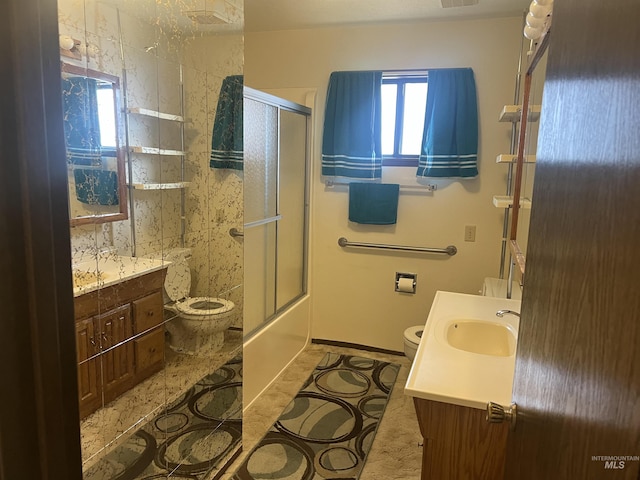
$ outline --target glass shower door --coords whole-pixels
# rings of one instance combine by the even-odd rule
[[[244,331],[246,335],[258,330],[303,294],[306,289],[306,248],[307,208],[306,193],[308,109],[260,92],[245,88],[244,113],[244,185],[245,223],[244,228],[245,254],[245,280]]]

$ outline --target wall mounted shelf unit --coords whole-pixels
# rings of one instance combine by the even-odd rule
[[[521,120],[522,112],[522,105],[505,105],[502,110],[499,116],[499,122],[518,122]],[[529,105],[529,114],[527,120],[530,121],[538,121],[540,116],[541,109],[541,105]]]
[[[190,184],[190,182],[175,182],[171,183],[138,183],[130,184],[130,187],[135,190],[165,190],[182,189],[187,188]]]
[[[496,157],[496,163],[517,163],[517,154],[501,154]],[[532,163],[536,163],[536,155],[525,155],[523,159],[523,163],[531,164]]]
[[[128,113],[166,120],[174,121],[179,122],[184,122],[184,116],[166,113],[144,108],[134,107],[132,108],[128,108],[127,111]]]
[[[185,180],[185,133],[183,69],[180,64],[179,78],[179,114],[165,112],[137,105],[129,107],[128,100],[126,78],[126,69],[123,69],[125,114],[125,127],[127,143],[128,178],[130,210],[131,246],[132,256],[136,257],[136,229],[135,212],[136,200],[134,192],[143,190],[147,191],[170,190],[180,190],[180,244],[184,247],[186,227],[185,217],[186,203],[185,189],[190,185]],[[179,145],[174,149],[162,148],[158,145],[131,145],[129,142],[132,117],[140,117],[155,120],[159,122],[171,122],[179,125]],[[179,169],[179,175],[175,174],[175,181],[167,182],[142,182],[136,181],[133,166],[134,162],[143,160],[137,155],[155,155],[159,157],[178,157],[180,162]]]
[[[132,153],[147,154],[169,156],[185,156],[186,152],[179,150],[165,149],[153,147],[137,146],[130,146],[130,150]]]

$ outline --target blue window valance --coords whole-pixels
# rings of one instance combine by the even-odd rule
[[[425,123],[417,176],[422,177],[474,177],[478,175],[477,164],[478,134],[477,96],[473,71],[469,68],[429,70],[428,76],[429,87],[425,115]]]
[[[363,72],[333,72],[330,77],[325,112],[322,151],[322,174],[328,176],[339,176],[364,179],[380,179],[382,172],[381,134],[381,93],[382,71],[365,71]]]

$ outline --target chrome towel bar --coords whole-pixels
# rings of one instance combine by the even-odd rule
[[[416,185],[400,185],[400,190],[411,190],[431,192],[437,190],[437,184],[418,184]],[[348,186],[350,182],[342,182],[331,180],[326,180],[324,183],[326,187],[331,188],[337,186]],[[368,183],[374,183],[373,181]]]
[[[337,244],[341,247],[358,247],[367,248],[386,249],[402,251],[408,251],[429,253],[446,254],[453,257],[457,252],[457,248],[451,244],[445,248],[439,248],[419,247],[409,246],[393,245],[379,244],[356,242],[350,242],[344,237],[340,237]]]
[[[244,235],[244,233],[236,228],[234,227],[229,230],[229,235],[233,237],[243,237]]]

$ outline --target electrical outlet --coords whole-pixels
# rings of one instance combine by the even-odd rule
[[[467,242],[475,242],[476,232],[476,226],[474,225],[466,225],[465,228],[464,237],[464,241]]]

